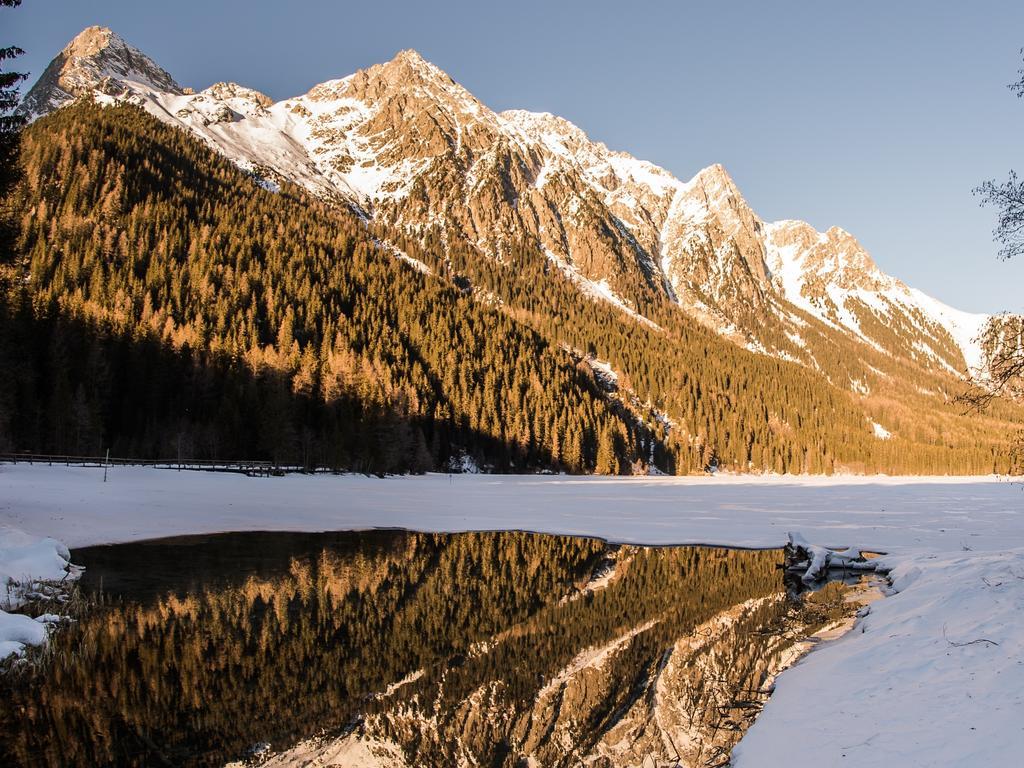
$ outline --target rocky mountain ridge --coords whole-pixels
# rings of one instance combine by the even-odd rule
[[[749,206],[724,167],[712,164],[686,183],[653,164],[608,149],[562,118],[516,110],[496,114],[416,51],[402,51],[390,61],[314,87],[306,94],[274,103],[263,94],[233,83],[218,83],[198,93],[179,86],[168,73],[108,29],[92,27],[83,31],[57,56],[24,99],[23,111],[35,118],[81,97],[136,103],[160,119],[188,130],[272,188],[287,182],[353,207],[364,217],[401,237],[445,247],[456,240],[499,262],[515,247],[536,248],[586,294],[620,307],[631,319],[657,326],[645,313],[651,305],[669,301],[713,330],[754,351],[790,359],[820,370],[824,346],[851,345],[927,369],[959,375],[984,369],[987,316],[959,312],[881,272],[854,237],[836,226],[821,234],[802,221],[764,222]]]

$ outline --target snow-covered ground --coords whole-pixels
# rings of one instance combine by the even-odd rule
[[[394,526],[430,531],[513,529],[600,536],[617,541],[652,544],[708,543],[758,547],[782,546],[788,530],[800,531],[812,542],[885,550],[897,594],[874,605],[851,633],[821,647],[779,678],[776,694],[735,752],[738,768],[800,764],[935,766],[1015,765],[1024,748],[1024,500],[1022,485],[993,478],[778,477],[616,478],[545,476],[437,475],[380,480],[355,476],[260,478],[136,468],[113,468],[105,485],[99,469],[8,465],[0,467],[0,522],[38,536],[57,536],[73,547],[170,535],[236,530],[332,530]]]
[[[735,768],[795,765],[908,766],[1020,766],[1024,730],[1024,549],[1013,552],[936,554],[897,558],[901,563],[892,574],[897,595],[871,604],[869,614],[848,634],[816,650],[780,676],[772,699],[732,754]]]
[[[378,527],[401,527],[429,531],[521,529],[542,532],[600,536],[620,542],[646,544],[704,543],[754,547],[781,547],[789,530],[798,530],[816,544],[848,543],[907,552],[959,551],[963,545],[981,551],[1024,545],[1024,516],[1018,521],[1016,510],[1024,510],[1024,487],[994,478],[774,477],[716,475],[712,477],[614,477],[442,475],[380,479],[360,476],[294,475],[278,478],[112,466],[105,484],[102,469],[0,464],[0,521],[36,535],[56,536],[72,547],[181,534],[247,530],[339,530]]]

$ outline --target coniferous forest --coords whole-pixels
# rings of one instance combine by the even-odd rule
[[[1011,405],[998,404],[983,417],[964,418],[954,406],[936,410],[935,400],[893,389],[869,404],[907,426],[894,441],[878,441],[871,433],[864,405],[824,376],[799,365],[745,351],[701,327],[668,303],[643,307],[658,328],[632,322],[614,308],[584,296],[539,253],[523,245],[498,262],[455,244],[413,244],[369,224],[344,205],[316,199],[291,185],[273,192],[195,139],[131,106],[103,107],[83,102],[40,119],[24,132],[21,149],[22,181],[3,204],[15,231],[13,251],[5,260],[0,352],[0,450],[149,458],[262,458],[282,464],[382,473],[444,469],[465,457],[491,470],[623,473],[650,469],[682,474],[719,466],[741,471],[975,473],[1010,471]],[[594,374],[590,359],[609,361],[621,378],[613,387]],[[394,256],[392,242],[431,269],[426,274]],[[843,351],[839,348],[823,365],[843,369]]]

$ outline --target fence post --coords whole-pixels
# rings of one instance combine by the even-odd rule
[[[109,456],[109,446],[106,451],[106,455],[105,459],[104,470],[103,482],[106,483],[107,481],[107,474],[109,466],[110,457]]]

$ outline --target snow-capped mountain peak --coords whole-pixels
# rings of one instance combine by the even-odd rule
[[[462,128],[464,123],[482,120],[491,124],[497,124],[496,116],[470,93],[442,70],[425,59],[416,50],[409,49],[398,52],[390,61],[361,70],[339,82],[344,83],[344,89],[339,95],[357,99],[386,112],[397,107],[410,112],[421,110],[445,113],[448,118],[455,118],[451,127]]]
[[[765,224],[765,233],[771,271],[777,277],[800,275],[804,281],[813,280],[834,285],[843,290],[860,290],[883,291],[902,285],[899,281],[883,273],[868,253],[853,235],[835,225],[822,234],[805,222],[788,220]],[[787,292],[787,298],[796,303],[796,295],[790,296]]]
[[[116,97],[124,94],[126,82],[158,92],[179,94],[183,91],[170,75],[143,53],[127,43],[107,27],[91,26],[79,33],[53,60],[23,101],[22,110],[33,118],[60,107],[80,96],[91,93],[99,93]]]
[[[717,220],[727,237],[735,236],[745,229],[748,234],[759,234],[763,223],[746,202],[732,178],[721,164],[716,163],[702,169],[688,182],[682,186],[677,204],[679,214],[685,217],[694,225],[713,219]]]
[[[417,50],[409,48],[399,51],[390,61],[380,66],[383,72],[387,72],[392,76],[405,81],[416,80],[423,82],[439,82],[447,86],[453,86],[462,89],[447,73],[426,59]]]

